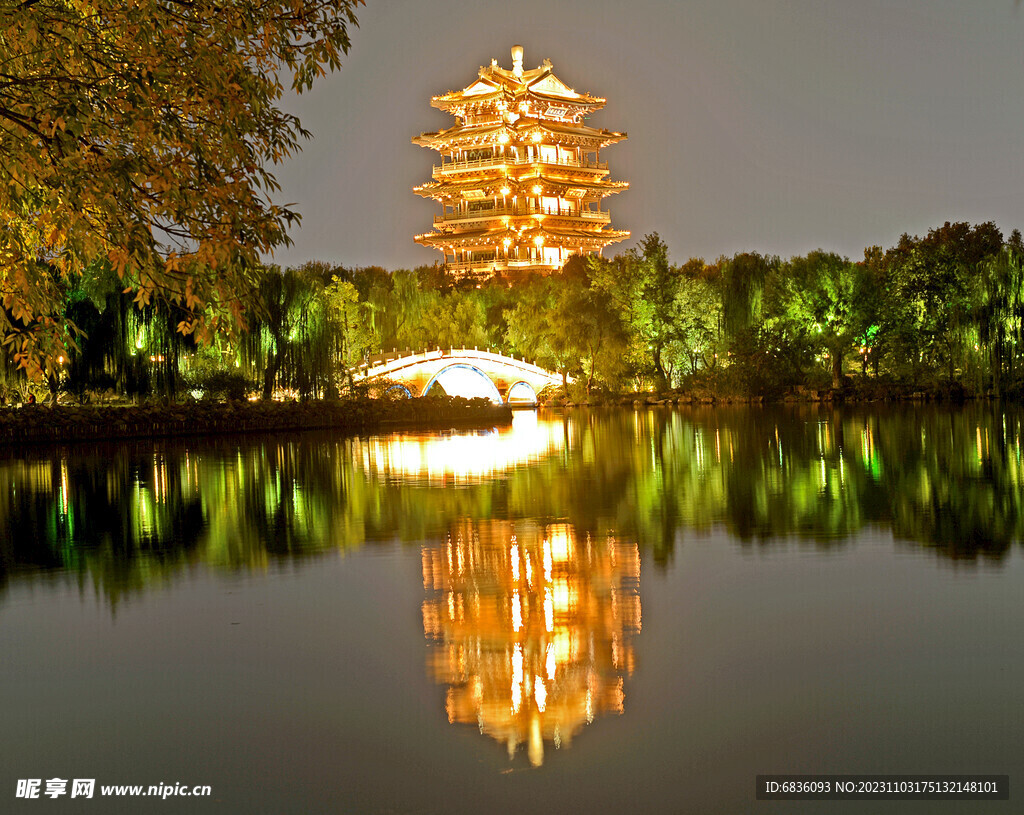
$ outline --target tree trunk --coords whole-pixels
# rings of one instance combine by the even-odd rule
[[[656,379],[656,387],[659,392],[664,392],[668,390],[668,379],[661,359],[662,353],[662,348],[659,344],[654,350],[653,357]]]
[[[1000,329],[993,345],[993,350],[994,362],[992,365],[994,395],[998,398],[1002,393],[1003,341],[1002,332]]]
[[[832,388],[837,389],[842,387],[842,366],[843,358],[841,350],[836,348],[831,350],[832,374]]]
[[[279,355],[275,350],[264,371],[264,378],[262,394],[262,399],[266,400],[270,400],[272,396],[274,383],[280,364],[280,359]]]

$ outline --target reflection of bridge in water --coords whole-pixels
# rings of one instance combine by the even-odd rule
[[[525,742],[530,763],[537,767],[543,762],[545,740],[559,748],[602,713],[623,713],[624,697],[623,680],[635,669],[632,636],[641,629],[641,610],[639,592],[640,560],[637,545],[578,534],[571,525],[500,521],[459,523],[444,543],[425,544],[422,551],[424,586],[428,596],[423,605],[424,632],[432,642],[427,668],[438,682],[448,685],[446,707],[450,723],[469,723],[507,746],[510,759]]]
[[[526,361],[479,349],[430,349],[419,353],[395,352],[374,356],[355,372],[360,380],[389,382],[410,396],[425,396],[436,384],[450,396],[486,397],[497,403],[522,404],[536,404],[538,395],[545,387],[562,385],[562,377]]]
[[[404,433],[353,440],[353,459],[360,463],[364,471],[376,478],[437,484],[470,484],[504,476],[518,467],[528,466],[563,451],[566,445],[565,428],[562,421],[539,420],[536,411],[515,411],[511,426],[484,432],[468,432],[448,434],[428,433]]]

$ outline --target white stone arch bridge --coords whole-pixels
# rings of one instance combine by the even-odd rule
[[[537,403],[537,396],[545,387],[562,385],[562,376],[523,360],[476,348],[429,349],[421,352],[397,351],[372,356],[352,372],[357,382],[378,380],[393,383],[392,387],[403,390],[411,397],[424,396],[437,385],[450,395],[473,397],[484,396],[497,403],[530,405]]]

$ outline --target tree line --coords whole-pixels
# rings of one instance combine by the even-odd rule
[[[0,397],[7,401],[111,392],[119,396],[273,393],[328,397],[354,387],[347,372],[354,362],[387,348],[478,344],[528,357],[563,374],[566,386],[584,393],[699,387],[729,393],[771,396],[793,386],[837,388],[868,381],[970,393],[1021,394],[1021,237],[1016,230],[1006,240],[994,224],[948,223],[922,237],[905,236],[889,250],[871,246],[857,262],[822,250],[786,260],[754,253],[674,264],[662,239],[649,234],[635,250],[607,259],[575,259],[555,275],[518,280],[453,281],[436,267],[391,272],[314,264],[283,270],[262,266],[260,258],[289,242],[288,229],[300,216],[278,201],[273,167],[296,152],[309,133],[280,105],[286,91],[305,92],[320,76],[341,66],[362,0],[197,0],[189,3],[29,0],[0,5],[0,339]]]
[[[392,271],[376,267],[353,269],[316,262],[282,270],[271,265],[259,269],[253,298],[243,310],[242,333],[213,335],[204,341],[180,331],[182,307],[153,302],[140,305],[109,263],[98,263],[64,295],[63,316],[83,333],[73,342],[69,337],[58,363],[43,381],[32,382],[7,359],[0,383],[9,402],[34,391],[41,397],[64,392],[83,400],[99,392],[130,397],[195,395],[332,398],[357,387],[351,371],[361,362],[390,349],[479,347],[524,357],[561,374],[571,396],[707,387],[723,394],[775,396],[794,386],[821,389],[880,384],[967,394],[1021,395],[1024,378],[1024,243],[1016,229],[1006,240],[994,224],[947,223],[921,237],[903,236],[891,249],[868,248],[859,262],[822,250],[786,259],[749,252],[706,262],[698,257],[673,265],[666,243],[656,234],[647,235],[636,248],[609,258],[574,258],[558,273],[520,278],[454,279],[438,266]]]

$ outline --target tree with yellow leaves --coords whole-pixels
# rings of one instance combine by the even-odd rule
[[[189,315],[177,328],[200,336],[241,323],[261,254],[288,242],[287,228],[299,215],[271,199],[279,188],[269,168],[295,152],[309,132],[277,106],[287,86],[301,93],[328,70],[339,69],[360,0],[25,0],[0,7],[0,343],[32,375],[50,367],[76,331],[61,315],[62,294],[95,263],[109,266],[141,304],[160,301],[182,305]]]

